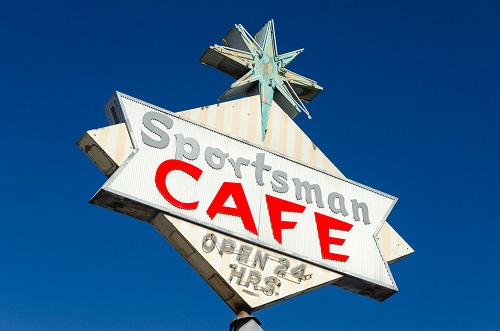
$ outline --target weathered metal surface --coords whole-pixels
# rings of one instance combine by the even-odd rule
[[[99,129],[87,131],[77,143],[77,144],[88,156],[108,177],[112,175],[131,153],[133,149],[132,144],[129,138],[127,129],[125,124],[123,123]]]

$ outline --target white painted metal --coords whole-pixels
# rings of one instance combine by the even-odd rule
[[[87,131],[77,143],[80,148],[84,151],[103,172],[109,176],[122,164],[132,151],[132,144],[125,124],[121,123],[113,126]],[[395,230],[386,221],[377,235],[383,257],[389,264],[399,262],[414,251]],[[303,140],[299,135],[293,136],[297,130],[287,130],[285,125],[286,138],[287,142],[292,142],[297,139]],[[190,117],[197,117],[202,120],[199,115],[204,110],[215,106],[201,107],[197,113],[196,110],[186,111]],[[293,149],[287,149],[287,153],[282,153],[285,154],[294,156]],[[239,131],[242,136],[246,136],[247,129]],[[185,112],[180,112],[179,115],[183,116]],[[271,139],[273,135],[266,136]],[[299,160],[306,163],[308,163],[304,160]],[[257,138],[257,142],[262,141]],[[235,102],[226,102],[230,104]],[[231,110],[235,107],[229,107]]]
[[[258,243],[262,246],[279,251],[303,260],[381,287],[392,293],[397,289],[392,277],[373,236],[382,225],[396,198],[394,198],[345,179],[336,177],[266,150],[226,136],[180,118],[166,111],[127,96],[118,94],[127,121],[127,125],[138,150],[136,154],[106,182],[101,190],[138,201],[165,212],[240,238]],[[201,154],[196,160],[188,162],[204,170],[204,175],[196,182],[184,174],[168,176],[171,182],[173,195],[191,201],[201,201],[196,210],[184,210],[171,205],[161,195],[155,185],[154,178],[157,168],[161,162],[174,158],[175,148],[175,136],[178,133],[194,138],[201,144]],[[272,191],[270,181],[270,173],[264,172],[264,186],[256,185],[253,167],[243,167],[243,177],[240,181],[235,175],[230,165],[226,164],[222,170],[214,170],[208,166],[203,156],[204,149],[209,146],[219,148],[234,158],[243,157],[254,161],[256,153],[265,153],[265,162],[273,168],[285,171],[289,176],[290,191],[280,194]],[[369,206],[371,223],[366,225],[361,221],[353,221],[352,212],[346,217],[331,212],[328,208],[318,208],[315,203],[309,204],[296,200],[292,181],[294,177],[320,184],[323,194],[323,202],[326,206],[326,196],[331,192],[340,192],[349,202],[352,198],[364,202]],[[206,213],[209,204],[223,181],[241,182],[244,188],[258,227],[258,236],[245,229],[237,217],[219,214],[212,221]],[[322,258],[313,213],[319,212],[355,225],[348,233],[341,231],[331,231],[330,235],[347,239],[343,246],[332,245],[331,250],[351,256],[346,263]],[[305,214],[293,214],[297,225],[294,230],[283,230],[283,245],[279,244],[272,235],[264,197],[264,193],[307,206]],[[142,117],[148,111],[157,111],[166,113],[175,122],[169,133],[171,141],[167,148],[160,150],[144,145],[141,139]],[[216,123],[224,123],[226,118],[218,119],[216,114]]]
[[[379,243],[380,248],[385,260],[390,264],[395,263],[400,261],[409,255],[414,252],[414,251],[398,233],[386,222],[381,228],[376,237]]]
[[[99,129],[91,130],[87,131],[77,143],[77,144],[108,177],[112,175],[131,153],[133,149],[125,123],[120,124],[114,125]]]

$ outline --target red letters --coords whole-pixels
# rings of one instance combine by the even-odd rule
[[[297,222],[289,221],[284,221],[281,216],[283,211],[292,212],[302,213],[306,207],[301,205],[290,202],[286,200],[280,199],[266,194],[266,200],[270,218],[271,224],[272,229],[274,237],[281,245],[282,243],[282,229],[293,229]]]
[[[255,234],[258,234],[253,217],[244,192],[241,183],[224,182],[207,210],[207,213],[212,220],[217,213],[221,213],[240,217],[245,228]],[[236,207],[226,207],[224,204],[230,196],[232,196]]]
[[[328,259],[341,261],[345,263],[350,256],[335,253],[331,253],[330,248],[330,244],[341,245],[345,242],[345,239],[330,237],[329,232],[330,229],[335,229],[345,231],[349,231],[353,226],[353,225],[328,216],[315,212],[315,216],[322,257]]]
[[[191,164],[178,160],[167,160],[160,164],[157,170],[155,178],[156,185],[158,189],[165,199],[171,203],[171,204],[180,208],[191,210],[192,209],[196,209],[198,205],[199,201],[186,203],[187,202],[182,202],[176,199],[171,195],[166,186],[166,177],[171,171],[175,170],[179,170],[184,172],[190,175],[196,180],[198,180],[202,173],[202,170]]]
[[[253,216],[241,183],[228,182],[224,182],[221,186],[207,210],[208,215],[212,220],[219,213],[240,217],[246,230],[258,235],[258,233]],[[160,164],[156,172],[155,181],[157,187],[159,191],[166,200],[173,205],[182,209],[193,210],[198,207],[199,201],[191,202],[183,202],[173,197],[169,191],[166,184],[166,177],[172,171],[176,170],[181,171],[191,176],[194,180],[198,181],[203,172],[200,168],[180,160],[167,160]],[[315,212],[314,213],[322,258],[327,259],[345,262],[349,259],[348,255],[333,253],[330,250],[330,244],[342,246],[346,239],[330,237],[329,230],[334,229],[344,231],[350,231],[353,225],[337,219]],[[266,194],[265,196],[273,235],[276,241],[282,245],[282,233],[283,229],[294,229],[298,222],[282,220],[282,212],[288,212],[303,213],[306,207],[301,205]],[[224,205],[230,196],[234,199],[235,207],[228,207]]]

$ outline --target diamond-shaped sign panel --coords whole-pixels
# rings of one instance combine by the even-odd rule
[[[343,275],[313,265],[275,251],[263,248],[246,241],[235,238],[223,233],[164,214],[160,214],[151,222],[155,227],[179,252],[235,312],[243,310],[248,311],[253,311],[332,283]]]

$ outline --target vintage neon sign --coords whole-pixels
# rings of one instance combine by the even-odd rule
[[[397,199],[347,179],[291,120],[302,111],[309,115],[301,101],[311,101],[322,89],[316,82],[283,68],[303,50],[278,55],[275,47],[274,24],[270,20],[253,39],[241,25],[235,25],[223,40],[226,46],[214,45],[199,60],[239,79],[222,95],[221,99],[254,92],[256,85],[260,94],[237,101],[198,108],[175,114],[118,92],[104,106],[112,127],[89,131],[78,143],[84,152],[110,177],[90,202],[150,223],[169,241],[234,311],[259,309],[319,287],[331,284],[382,301],[398,290],[386,261],[397,261],[413,251],[385,221]],[[109,132],[121,132],[113,144],[108,144],[107,137]]]

